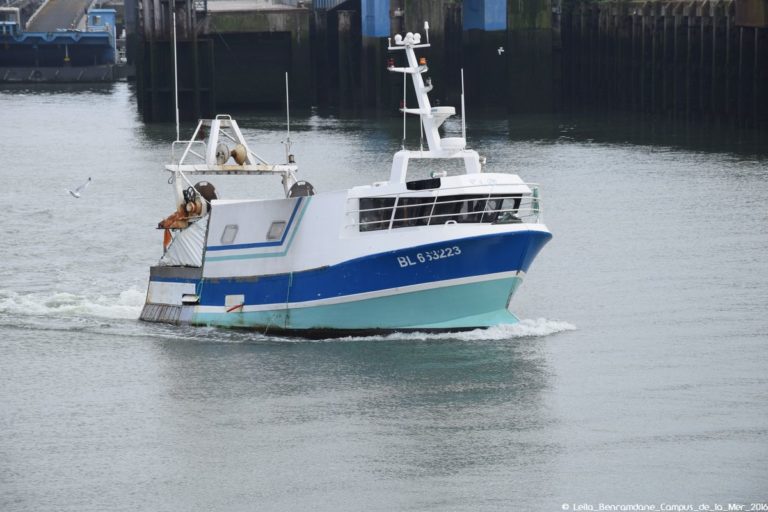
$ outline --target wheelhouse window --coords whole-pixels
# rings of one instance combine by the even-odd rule
[[[400,197],[395,206],[395,197],[360,198],[359,227],[360,231],[371,231],[396,228],[454,223],[509,223],[522,222],[518,215],[522,196],[518,194],[510,195],[468,195],[464,194],[433,197]]]
[[[360,216],[359,221],[360,231],[373,231],[377,230],[388,229],[392,216],[392,212],[395,202],[395,197],[378,197],[376,198],[361,198],[359,201]]]

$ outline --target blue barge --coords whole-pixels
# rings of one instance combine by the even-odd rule
[[[44,82],[111,81],[115,79],[113,68],[117,62],[116,10],[112,9],[90,9],[85,14],[85,23],[79,24],[85,28],[69,28],[48,32],[24,31],[17,11],[14,16],[14,9],[0,9],[0,82]]]

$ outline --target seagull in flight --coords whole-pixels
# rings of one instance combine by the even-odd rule
[[[92,178],[89,177],[87,181],[79,186],[73,191],[68,189],[67,190],[69,194],[76,198],[80,198],[82,196],[81,195],[91,182]]]

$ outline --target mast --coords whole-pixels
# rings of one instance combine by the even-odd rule
[[[292,163],[293,156],[291,153],[290,125],[290,113],[289,90],[289,76],[287,71],[285,75],[286,108],[287,139],[285,144],[286,158],[286,162]]]
[[[417,59],[414,49],[430,48],[429,42],[421,44],[421,34],[408,32],[405,36],[398,34],[394,36],[394,47],[390,38],[388,49],[392,51],[405,51],[408,67],[395,67],[392,58],[388,67],[389,71],[406,75],[411,75],[412,82],[418,103],[418,108],[408,108],[404,101],[401,110],[404,114],[415,114],[420,116],[423,130],[430,152],[436,155],[448,151],[454,152],[465,148],[465,137],[463,133],[461,138],[441,139],[438,129],[446,118],[455,114],[455,109],[451,107],[432,107],[428,95],[432,88],[431,80],[427,79],[427,83],[422,79],[422,74],[428,71],[425,58]],[[428,36],[428,23],[425,22],[425,27]]]
[[[178,73],[177,50],[176,16],[175,8],[172,13],[172,19],[173,29],[172,33],[173,37],[173,54],[174,76],[174,89],[175,111],[176,133],[176,141],[180,141],[179,105],[178,94]]]

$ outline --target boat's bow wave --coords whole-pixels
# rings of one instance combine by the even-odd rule
[[[543,318],[536,319],[523,319],[515,324],[502,324],[490,327],[461,332],[441,332],[437,333],[421,332],[396,332],[383,336],[357,337],[346,337],[340,339],[352,341],[381,339],[386,340],[420,341],[431,340],[458,340],[462,341],[489,340],[502,340],[532,337],[542,337],[566,331],[576,330],[578,328],[570,323],[564,321],[550,320]]]
[[[157,326],[154,335],[160,338],[170,337],[175,341],[244,344],[275,343],[334,343],[359,342],[446,341],[501,341],[528,338],[540,338],[563,332],[577,330],[576,326],[568,322],[540,318],[520,320],[517,324],[507,324],[461,332],[441,332],[437,333],[417,332],[394,332],[382,335],[317,338],[308,338],[271,333],[264,334],[246,330],[217,328],[213,327],[183,327]]]

